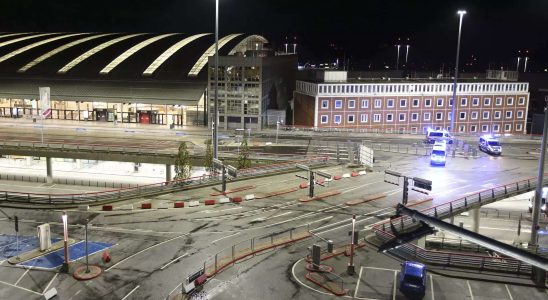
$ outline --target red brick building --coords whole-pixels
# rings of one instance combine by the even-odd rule
[[[413,133],[424,132],[429,128],[436,129],[449,129],[450,125],[453,93],[453,83],[448,80],[427,79],[373,80],[364,80],[332,82],[297,81],[294,103],[294,125],[321,128],[349,128],[371,132],[409,132]],[[525,133],[525,129],[529,100],[529,83],[479,79],[460,81],[457,86],[457,94],[455,128],[457,132],[466,133]]]

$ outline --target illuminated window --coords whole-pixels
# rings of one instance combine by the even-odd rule
[[[340,124],[342,119],[341,116],[342,115],[334,115],[334,123],[336,124]]]
[[[77,40],[64,45],[57,48],[48,52],[45,54],[35,59],[19,69],[18,72],[24,72],[45,60],[63,51],[80,44],[85,42],[106,36],[112,35],[114,33],[111,33],[107,34],[101,34],[88,37],[80,39]]]
[[[170,47],[151,63],[147,69],[143,73],[143,75],[151,75],[164,63],[173,55],[188,44],[197,39],[204,36],[209,35],[209,33],[204,34],[197,34],[186,38],[178,42]]]
[[[401,122],[406,120],[406,114],[404,113],[400,113],[399,116],[399,121]]]
[[[135,45],[121,54],[112,61],[100,71],[100,74],[107,74],[120,64],[127,59],[147,46],[158,41],[167,37],[175,35],[175,32],[170,34],[164,34],[147,39]]]
[[[215,43],[214,43],[207,49],[197,61],[188,74],[188,76],[195,77],[196,77],[207,63],[209,57],[214,55],[215,53]],[[233,39],[243,34],[232,34],[227,36],[226,36],[219,40],[218,45],[219,49],[220,49],[229,42]]]
[[[335,100],[335,108],[342,108],[342,100]]]
[[[86,33],[79,33],[75,34],[71,34],[63,35],[36,42],[21,48],[4,55],[5,56],[0,57],[0,62],[2,62],[27,51],[39,46],[52,42],[62,39],[85,34]]]
[[[60,69],[57,73],[63,74],[67,72],[80,63],[97,53],[113,45],[123,41],[137,36],[144,35],[144,32],[139,34],[134,34],[122,36],[111,40],[101,44],[84,53],[76,58]]]
[[[418,113],[412,113],[412,119],[411,117],[412,121],[417,121],[418,119]]]
[[[394,107],[394,99],[388,99],[387,102],[387,107],[390,108]]]

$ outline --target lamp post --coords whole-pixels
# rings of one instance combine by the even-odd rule
[[[524,69],[524,73],[525,73],[527,68],[527,64],[529,57],[525,57]]]
[[[64,234],[64,262],[62,266],[60,271],[63,272],[68,273],[69,269],[69,263],[68,242],[68,217],[66,213],[67,212],[63,212],[62,218]]]
[[[461,32],[463,17],[466,13],[466,11],[464,10],[460,10],[456,13],[459,15],[459,29],[457,46],[456,55],[455,72],[454,76],[453,93],[453,104],[451,110],[450,131],[455,132],[454,128],[455,112],[455,108],[457,105],[456,97],[457,83],[458,72],[459,60],[460,44],[461,36]]]
[[[408,56],[410,45],[406,45],[406,51],[405,62],[407,66],[408,60]]]
[[[396,66],[396,70],[398,70],[399,66],[399,61],[400,49],[401,45],[399,44],[395,45],[397,48],[397,55]]]
[[[215,66],[214,74],[215,78],[214,99],[214,111],[213,132],[213,156],[216,160],[218,157],[218,130],[217,128],[219,123],[218,120],[218,72],[219,67],[218,46],[219,34],[218,34],[219,4],[219,0],[215,0],[215,53],[214,62]]]
[[[521,57],[517,57],[517,63],[516,72],[519,72],[519,68]]]
[[[356,234],[355,229],[356,215],[353,215],[352,220],[352,225],[350,254],[349,263],[347,267],[347,274],[352,276],[353,275],[355,274],[355,269],[353,261],[354,251],[354,239],[355,241],[354,235]]]

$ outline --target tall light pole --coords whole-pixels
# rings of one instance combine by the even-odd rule
[[[406,51],[405,62],[407,66],[408,60],[408,56],[410,45],[406,45]]]
[[[219,8],[219,0],[215,0],[215,55],[214,62],[215,66],[214,74],[215,78],[214,99],[214,121],[212,122],[213,126],[213,158],[218,159],[218,129],[219,124],[218,119],[218,74],[219,64],[218,43],[219,37],[218,30]]]
[[[521,57],[517,57],[517,66],[516,71],[519,72],[519,68]]]
[[[525,57],[524,72],[525,73],[527,68],[527,64],[529,57]]]
[[[401,45],[399,44],[395,45],[397,48],[397,55],[396,66],[396,70],[398,70],[399,66],[399,61],[400,49]]]
[[[464,10],[460,10],[457,12],[459,16],[459,29],[457,46],[456,55],[455,72],[454,76],[453,93],[453,104],[451,110],[450,130],[451,132],[455,132],[454,128],[455,112],[455,108],[457,105],[456,95],[457,87],[458,68],[459,64],[459,57],[460,47],[461,33],[463,17],[466,13],[466,11]]]

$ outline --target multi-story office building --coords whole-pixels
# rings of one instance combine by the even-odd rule
[[[254,40],[249,40],[247,50],[238,55],[219,56],[218,101],[219,120],[220,128],[262,128],[267,125],[275,125],[277,121],[286,124],[286,112],[295,89],[295,79],[297,68],[297,60],[296,55],[275,54],[271,51],[264,48],[265,39],[258,37]],[[208,100],[210,111],[210,121],[214,120],[213,116],[215,79],[214,56],[209,58],[209,69]]]
[[[306,126],[317,128],[349,128],[371,132],[407,132],[416,133],[425,132],[429,129],[449,129],[453,102],[453,84],[451,80],[435,79],[380,79],[348,80],[345,73],[340,73],[334,77],[325,72],[327,80],[315,80],[297,81],[295,96],[295,125]],[[525,82],[515,82],[479,79],[459,80],[457,87],[457,96],[454,125],[457,132],[464,133],[525,133],[526,117],[528,112],[529,96],[529,85]]]

